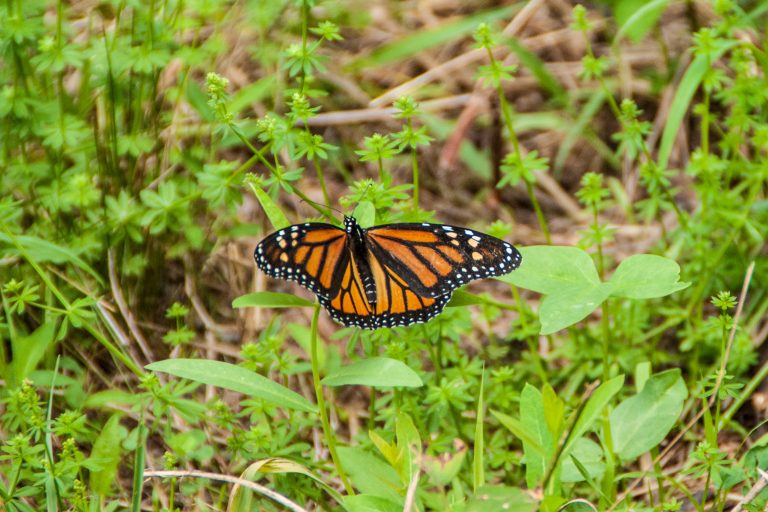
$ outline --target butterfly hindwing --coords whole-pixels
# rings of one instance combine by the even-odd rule
[[[495,237],[462,227],[422,223],[406,223],[377,226],[367,230],[367,237],[372,255],[399,275],[415,292],[424,297],[438,297],[447,294],[471,280],[503,275],[519,267],[522,258],[519,252],[510,244]]]
[[[343,276],[336,270],[343,267],[349,259],[349,252],[346,247],[347,233],[334,225],[321,223],[307,223],[290,226],[273,233],[264,239],[257,247],[254,254],[258,267],[272,277],[296,281],[321,297],[330,297],[338,287],[338,282]]]
[[[374,303],[366,302],[364,287],[355,263],[351,257],[345,268],[338,293],[331,299],[319,298],[320,302],[329,312],[333,318],[345,325],[353,325],[368,329],[401,326],[427,321],[441,312],[450,298],[450,293],[436,297],[424,297],[419,295],[391,268],[381,264],[376,258],[369,258],[370,265],[376,288],[376,299]]]

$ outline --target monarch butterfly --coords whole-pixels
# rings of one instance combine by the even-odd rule
[[[296,281],[317,295],[319,301],[334,319],[347,326],[356,326],[367,329],[400,326],[427,321],[441,312],[455,289],[471,280],[506,274],[519,267],[522,260],[521,254],[510,244],[492,236],[461,227],[424,223],[405,223],[381,225],[363,229],[354,218],[345,216],[343,229],[324,223],[309,223],[293,225],[270,234],[256,247],[254,255],[258,267],[271,277]]]

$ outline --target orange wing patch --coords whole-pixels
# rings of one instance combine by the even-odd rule
[[[320,296],[330,296],[335,294],[336,282],[340,279],[335,269],[342,268],[349,256],[346,249],[347,237],[346,232],[330,224],[309,223],[290,226],[271,234],[257,246],[254,256],[259,268],[267,274],[273,277],[295,281]]]

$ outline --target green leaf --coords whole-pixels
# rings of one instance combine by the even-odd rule
[[[523,257],[521,266],[516,271],[497,278],[502,281],[543,294],[550,294],[559,292],[565,287],[594,287],[600,284],[598,273],[590,256],[584,251],[576,247],[558,246],[530,246],[519,249]]]
[[[572,483],[581,482],[585,480],[582,474],[573,462],[572,457],[577,459],[586,470],[589,477],[595,480],[601,480],[605,470],[605,464],[603,460],[603,452],[601,447],[593,441],[583,437],[576,440],[573,446],[572,451],[569,457],[563,460],[560,476],[560,481],[566,483]]]
[[[30,374],[37,366],[45,354],[51,344],[54,342],[57,321],[48,321],[41,325],[29,335],[12,339],[13,358],[11,363],[13,372],[13,377],[12,381],[15,387],[20,385]]]
[[[561,456],[561,460],[566,459],[576,440],[582,437],[587,431],[595,420],[601,415],[603,410],[609,403],[613,396],[617,394],[622,388],[624,380],[624,375],[620,375],[612,379],[603,383],[596,389],[588,400],[581,412],[569,436],[569,440],[564,448]]]
[[[549,384],[544,384],[542,391],[542,396],[545,419],[547,423],[547,427],[554,441],[559,440],[562,432],[565,407],[564,402],[558,397],[553,389]]]
[[[396,443],[399,454],[399,467],[395,467],[400,471],[402,481],[407,484],[410,483],[421,459],[421,453],[422,443],[420,435],[411,418],[407,413],[400,411],[397,416],[395,425]]]
[[[337,451],[343,467],[348,473],[350,479],[356,488],[363,494],[369,494],[397,501],[402,509],[402,496],[398,493],[402,486],[399,476],[395,470],[378,458],[359,447],[352,447],[340,446]]]
[[[154,371],[163,372],[197,382],[235,391],[264,400],[279,406],[311,413],[317,413],[317,407],[301,395],[273,381],[246,368],[219,361],[195,359],[169,359],[149,364],[145,368]]]
[[[602,283],[597,285],[577,285],[565,286],[557,292],[545,296],[542,300],[539,310],[540,324],[541,322],[540,334],[545,335],[554,333],[584,319],[598,307],[610,294],[611,289],[606,284]]]
[[[402,512],[403,508],[402,500],[396,501],[392,499],[368,494],[359,494],[344,496],[343,504],[347,512]]]
[[[289,294],[273,292],[255,292],[235,298],[232,303],[232,308],[257,307],[281,308],[300,307],[312,307],[314,303],[302,298]]]
[[[291,224],[283,212],[274,202],[270,196],[259,186],[251,181],[247,181],[247,182],[263,209],[275,230],[283,229]]]
[[[634,299],[646,299],[662,297],[686,288],[691,284],[679,281],[680,267],[675,261],[661,256],[645,254],[637,254],[623,260],[609,281],[612,287],[611,295],[619,297]]]
[[[333,371],[322,380],[323,384],[328,386],[359,385],[370,386],[380,388],[403,387],[420,387],[424,385],[417,373],[399,360],[382,357],[374,357],[361,360]]]
[[[689,393],[681,376],[680,369],[676,368],[650,376],[641,392],[621,402],[611,413],[610,420],[614,451],[624,460],[631,460],[657,446],[666,436],[672,428],[682,412],[683,404]]]
[[[361,201],[354,210],[353,215],[358,222],[359,225],[364,228],[368,228],[375,225],[376,215],[375,205],[369,201]]]
[[[527,444],[531,452],[536,452],[538,455],[546,457],[546,451],[538,441],[525,428],[520,421],[508,415],[497,411],[491,410],[491,414],[498,419],[500,423],[508,429],[517,437],[522,441]]]
[[[653,27],[658,21],[669,3],[669,0],[654,0],[649,2],[646,0],[622,0],[616,4],[614,9],[616,20],[620,25],[620,29],[614,38],[613,45],[618,44],[624,36],[629,37],[634,43],[638,43]]]
[[[310,478],[322,488],[335,500],[341,503],[343,498],[337,491],[328,485],[318,476],[299,463],[285,458],[272,457],[256,461],[251,464],[244,470],[240,476],[241,479],[257,482],[265,474],[299,474]],[[236,486],[233,491],[229,506],[226,510],[254,510],[257,508],[253,502],[252,491],[244,487]]]
[[[27,235],[10,235],[6,233],[0,232],[0,241],[14,246],[19,245],[27,252],[28,256],[38,263],[50,262],[58,265],[67,264],[71,264],[90,274],[99,284],[105,284],[99,273],[98,273],[72,250],[33,236]]]
[[[485,370],[484,367],[480,377],[480,388],[478,396],[476,414],[475,431],[472,466],[473,482],[473,491],[485,485],[484,460],[484,428],[483,430],[485,415],[484,392]]]
[[[113,414],[101,429],[97,438],[93,445],[89,459],[91,466],[96,468],[90,471],[90,489],[100,496],[107,496],[110,492],[112,484],[117,476],[117,468],[123,460],[121,445],[127,436],[127,429],[120,424],[120,414]]]
[[[454,291],[453,294],[446,307],[462,307],[470,305],[485,304],[489,302],[485,297],[467,292],[460,289]]]
[[[496,485],[489,485],[479,488],[470,499],[466,507],[467,512],[530,512],[535,511],[536,507],[532,499],[519,488]]]
[[[526,384],[521,392],[520,401],[520,422],[522,426],[544,451],[544,453],[540,453],[532,449],[527,442],[523,439],[523,449],[525,457],[526,473],[526,481],[528,488],[533,489],[539,484],[545,473],[547,464],[553,452],[553,438],[547,425],[542,394],[533,386]]]
[[[717,59],[726,51],[740,43],[736,41],[729,41],[721,46],[711,55],[698,55],[689,66],[676,89],[666,121],[659,148],[657,160],[659,168],[666,169],[673,146],[681,130],[681,126],[694,95],[706,73]]]

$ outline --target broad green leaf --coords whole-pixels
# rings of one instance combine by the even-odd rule
[[[593,288],[600,284],[598,273],[590,256],[584,251],[576,247],[558,246],[531,246],[520,248],[523,260],[520,268],[511,273],[497,278],[502,281],[543,294],[551,294],[562,291],[565,286],[574,289],[583,288]]]
[[[150,370],[162,372],[205,384],[235,391],[264,400],[279,406],[311,413],[317,413],[317,407],[301,395],[269,379],[246,368],[219,361],[196,359],[169,359],[149,364],[145,368]]]
[[[694,95],[706,73],[711,67],[713,62],[717,60],[723,53],[740,43],[735,41],[730,41],[721,45],[713,55],[698,55],[689,66],[676,89],[675,96],[671,103],[670,110],[665,123],[657,158],[658,166],[662,169],[666,169],[672,149],[681,127],[682,122],[688,110]]]
[[[70,249],[36,237],[28,235],[10,235],[6,233],[0,232],[0,243],[6,243],[17,248],[16,244],[20,245],[31,259],[38,263],[50,262],[58,265],[71,264],[90,274],[99,284],[104,284],[100,274],[74,252]]]
[[[275,230],[283,229],[291,224],[283,212],[272,199],[260,186],[255,183],[251,182],[246,179],[246,183],[249,185]]]
[[[624,380],[624,375],[620,375],[612,379],[601,384],[592,394],[583,408],[569,436],[569,440],[564,448],[560,459],[567,458],[576,440],[582,437],[587,431],[595,420],[599,418],[605,408],[613,397],[621,390]]]
[[[639,393],[643,388],[651,375],[652,371],[651,363],[647,361],[644,361],[637,364],[635,368],[634,375],[635,391]]]
[[[399,492],[403,487],[399,476],[395,470],[378,458],[359,447],[340,446],[337,451],[342,464],[354,486],[363,494],[369,494],[386,498],[396,501],[402,508],[402,497]]]
[[[528,445],[530,451],[542,456],[546,457],[547,453],[544,448],[531,433],[529,433],[521,422],[510,416],[497,411],[491,410],[491,414],[498,419],[500,423],[512,432],[515,436]]]
[[[120,414],[113,414],[101,429],[93,445],[89,459],[89,466],[93,468],[90,473],[90,489],[100,496],[107,496],[110,492],[113,483],[117,476],[117,468],[123,460],[121,445],[127,436],[127,429],[120,424]]]
[[[641,392],[621,402],[611,413],[610,420],[614,451],[624,460],[631,460],[657,446],[666,436],[672,428],[682,412],[683,404],[688,395],[686,386],[681,376],[680,369],[676,368],[650,376]]]
[[[454,292],[446,307],[461,307],[470,305],[487,304],[488,300],[483,296],[470,293],[460,289]]]
[[[303,349],[307,360],[311,360],[311,330],[308,326],[294,323],[289,323],[286,328],[295,342]],[[328,349],[326,345],[318,334],[317,353],[317,363],[320,370],[321,374],[325,373],[328,360]]]
[[[328,386],[359,385],[370,386],[380,388],[403,387],[423,387],[423,382],[416,372],[400,361],[394,359],[382,357],[374,357],[361,360],[333,371],[322,380],[323,384]]]
[[[466,509],[469,512],[531,512],[536,510],[536,506],[531,498],[519,488],[496,485],[488,485],[480,488],[470,499]]]
[[[418,462],[421,458],[422,444],[419,433],[411,418],[407,413],[400,411],[397,416],[395,426],[395,430],[400,463],[399,469],[403,482],[407,484],[411,482],[414,473],[414,469],[418,466]]]
[[[14,386],[20,385],[38,365],[48,349],[54,341],[56,329],[56,321],[52,320],[44,323],[30,334],[22,337],[18,337],[12,340],[13,357],[12,359],[13,381]]]
[[[533,489],[539,484],[545,473],[547,464],[552,454],[554,446],[552,436],[547,425],[542,394],[533,386],[526,384],[521,392],[520,401],[520,422],[523,427],[544,451],[544,454],[538,453],[529,446],[527,442],[523,440],[523,450],[525,455],[526,475],[527,487]]]
[[[565,286],[557,292],[547,295],[542,299],[539,311],[539,316],[541,325],[540,334],[545,335],[554,333],[584,319],[598,307],[610,294],[610,287],[602,283],[595,285],[573,285]]]
[[[584,477],[574,463],[571,457],[575,457],[587,471],[588,475],[595,480],[601,480],[605,470],[605,464],[603,460],[603,452],[601,447],[593,441],[583,437],[576,440],[573,446],[570,456],[563,460],[560,475],[560,480],[565,483],[574,483],[584,481]]]
[[[558,397],[553,389],[549,384],[544,384],[542,391],[542,395],[544,414],[547,423],[547,427],[554,441],[559,440],[564,426],[563,423],[565,408],[564,402]]]
[[[135,393],[116,389],[111,390],[105,390],[88,395],[83,405],[86,408],[107,408],[113,411],[117,405],[133,407],[143,400],[141,396]]]
[[[290,294],[274,292],[264,292],[255,292],[238,297],[232,301],[232,308],[254,307],[285,308],[296,307],[310,307],[315,304],[305,299]]]
[[[353,215],[360,226],[367,229],[375,224],[376,218],[376,212],[375,207],[371,201],[361,201],[354,209]]]
[[[651,1],[643,0],[622,0],[616,4],[614,11],[616,16],[616,20],[621,26],[618,32],[614,38],[613,44],[618,44],[624,36],[629,37],[634,43],[638,43],[653,27],[657,23],[667,6],[670,0],[655,0]]]
[[[457,475],[462,466],[468,450],[467,445],[462,445],[457,451],[455,448],[450,452],[442,453],[437,456],[432,456],[426,455],[423,460],[425,471],[429,476],[429,480],[433,485],[444,486],[449,485]]]
[[[402,512],[403,508],[402,500],[396,501],[390,498],[368,494],[346,495],[343,500],[344,506],[347,512]]]
[[[611,295],[619,297],[634,299],[646,299],[662,297],[688,287],[690,283],[679,282],[680,267],[674,260],[661,256],[645,254],[638,254],[626,258],[617,268],[610,280],[610,284],[612,288]]]

